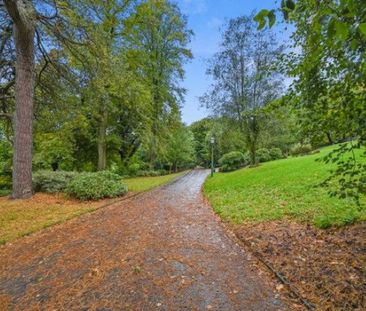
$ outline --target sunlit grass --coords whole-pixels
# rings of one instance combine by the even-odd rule
[[[321,152],[313,155],[285,159],[265,163],[255,168],[246,168],[230,173],[219,173],[213,178],[209,178],[205,184],[204,191],[218,214],[225,219],[237,223],[248,221],[256,221],[279,220],[285,218],[293,219],[314,224],[320,227],[328,227],[332,225],[342,225],[354,222],[358,220],[366,220],[366,209],[361,209],[350,199],[339,199],[328,195],[327,189],[317,186],[329,175],[330,166],[316,160],[329,152],[332,147],[328,147],[321,150]],[[361,203],[366,203],[364,196]]]
[[[144,191],[160,186],[169,182],[184,173],[185,172],[181,172],[179,173],[154,177],[143,177],[129,178],[124,180],[124,183],[126,183],[128,187],[129,191],[135,192],[139,192]]]

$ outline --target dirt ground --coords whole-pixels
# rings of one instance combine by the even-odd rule
[[[293,288],[298,293],[317,310],[366,310],[366,222],[337,229],[322,230],[306,225],[286,221],[284,222],[269,222],[252,225],[247,224],[234,227],[234,231],[239,239],[244,242],[244,248],[255,253],[269,264],[278,273],[286,278]],[[288,295],[293,295],[286,286],[277,287]]]
[[[198,170],[190,173],[168,185],[102,209],[98,211],[50,228],[0,247],[0,309],[19,310],[206,310],[292,310],[294,306],[281,299],[279,286],[262,269],[249,253],[244,252],[222,225],[202,197],[201,187],[209,171]]]

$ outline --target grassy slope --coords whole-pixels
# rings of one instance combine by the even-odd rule
[[[225,219],[238,223],[246,221],[257,221],[276,220],[287,218],[313,223],[320,227],[327,227],[333,225],[340,225],[366,219],[366,209],[361,210],[350,200],[329,197],[326,189],[317,186],[328,174],[329,166],[315,160],[330,151],[332,147],[322,148],[319,154],[274,161],[265,163],[255,168],[246,168],[230,173],[220,173],[206,181],[204,189],[205,193],[211,202],[215,211]]]
[[[95,210],[108,203],[113,201],[113,199],[109,199],[97,201],[89,201],[83,202],[75,200],[69,199],[63,194],[58,194],[54,195],[48,194],[38,193],[30,199],[24,200],[10,200],[6,197],[0,197],[0,245],[18,238],[38,231],[42,229],[65,221]],[[127,179],[124,181],[128,186],[130,191],[135,192],[141,192],[167,183],[182,173],[180,173],[156,177],[142,177]]]

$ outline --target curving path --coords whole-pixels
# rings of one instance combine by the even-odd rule
[[[228,235],[202,197],[200,189],[208,174],[207,170],[196,170],[170,184],[66,223],[19,240],[0,249],[0,308],[9,305],[9,310],[201,310],[285,310],[284,304],[273,297],[273,292],[268,284],[251,268],[246,256]]]

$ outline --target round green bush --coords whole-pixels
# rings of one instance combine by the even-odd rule
[[[304,155],[309,154],[312,150],[312,146],[309,144],[304,144],[296,143],[290,150],[290,155],[295,156]]]
[[[122,178],[118,175],[107,171],[100,171],[102,172],[90,173],[82,173],[75,177],[67,186],[66,191],[69,195],[75,198],[82,200],[93,200],[105,198],[111,198],[119,196],[126,194],[128,190],[126,185],[122,182]]]
[[[32,177],[33,185],[33,190],[36,192],[44,192],[51,193],[64,192],[66,188],[69,183],[74,177],[78,175],[78,172],[58,171],[41,170],[34,173]]]
[[[282,159],[285,157],[281,149],[279,148],[271,148],[269,151],[269,152],[271,159],[271,160],[275,160]]]
[[[221,171],[225,172],[232,171],[236,170],[248,164],[248,160],[244,155],[244,154],[238,151],[235,151],[225,154],[220,158],[219,163],[221,167]]]
[[[271,158],[269,150],[265,148],[260,148],[262,149],[258,149],[256,153],[257,160],[260,162],[266,162],[271,160]]]

